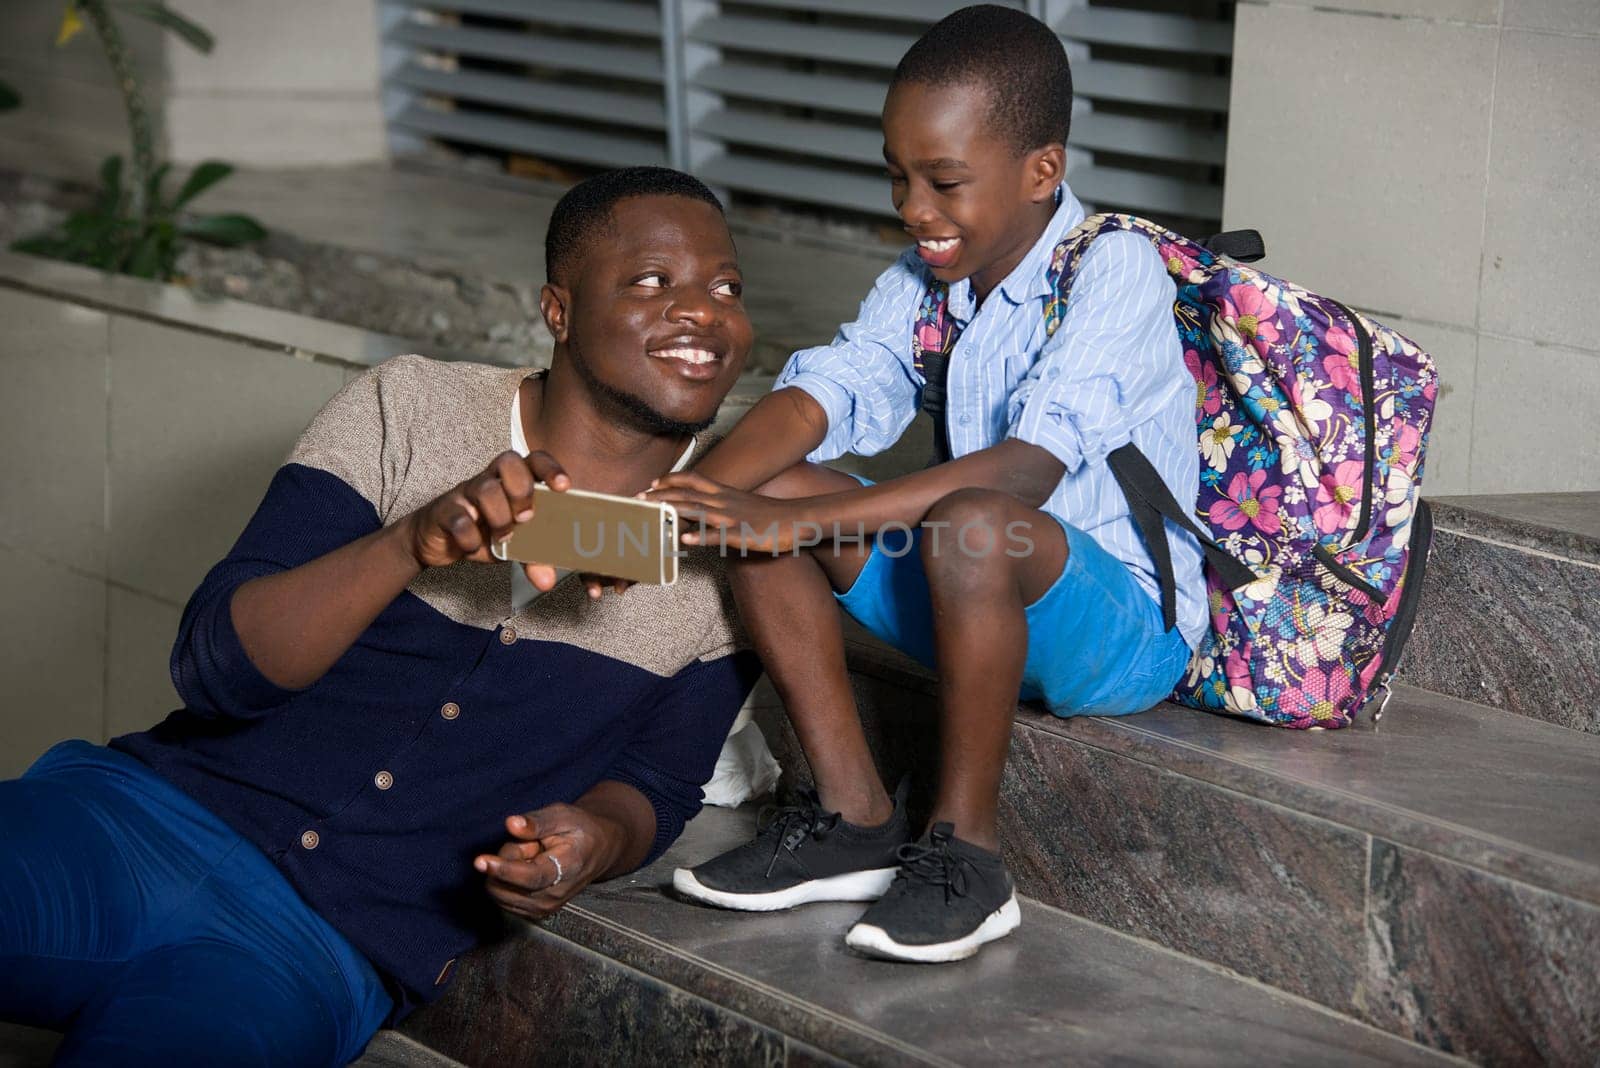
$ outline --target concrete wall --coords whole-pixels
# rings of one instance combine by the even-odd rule
[[[1600,286],[1600,81],[1600,2],[1589,0],[1271,0],[1238,4],[1224,225],[1257,227],[1267,237],[1268,270],[1372,311],[1434,354],[1444,383],[1424,486],[1432,495],[1600,489],[1600,340],[1590,324]]]
[[[17,774],[51,743],[71,736],[98,740],[148,726],[179,705],[166,666],[183,604],[206,570],[229,549],[300,430],[354,370],[30,293],[0,288],[0,456],[0,603],[7,608],[0,621],[0,780]]]
[[[160,121],[164,156],[185,164],[212,157],[255,166],[335,165],[384,159],[387,150],[379,98],[376,0],[276,0],[272,3],[242,3],[235,0],[181,0],[175,7],[210,31],[217,38],[214,52],[205,56],[142,20],[124,15],[119,20],[147,85],[147,102]],[[0,75],[24,96],[23,108],[0,116],[0,165],[55,176],[89,176],[106,154],[129,151],[122,104],[97,41],[86,31],[63,49],[53,46],[64,0],[7,0],[0,4]]]

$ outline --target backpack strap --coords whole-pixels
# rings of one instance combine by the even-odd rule
[[[922,408],[931,418],[934,427],[935,463],[947,462],[952,456],[945,417],[947,406],[947,384],[949,359],[960,333],[948,312],[948,285],[935,280],[924,293],[913,327],[912,352],[914,368],[925,380],[922,396]]]
[[[1266,257],[1264,241],[1259,231],[1252,229],[1242,229],[1215,234],[1199,242],[1202,246],[1216,254],[1225,256],[1240,262],[1251,263]]]
[[[1149,459],[1135,445],[1129,444],[1112,451],[1107,458],[1108,465],[1128,501],[1131,515],[1145,542],[1157,569],[1165,630],[1172,631],[1176,622],[1176,582],[1170,547],[1164,531],[1163,519],[1170,521],[1197,539],[1208,563],[1230,591],[1254,581],[1257,577],[1250,568],[1235,558],[1212,537],[1201,529],[1179,504]]]

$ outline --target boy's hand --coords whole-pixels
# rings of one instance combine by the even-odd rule
[[[510,450],[497,456],[483,472],[467,480],[401,520],[403,534],[414,558],[422,568],[444,566],[462,559],[492,563],[491,545],[509,535],[514,525],[529,520],[535,515],[534,484],[543,481],[553,490],[564,491],[571,487],[570,479],[556,460],[544,451],[535,451],[525,458]],[[523,564],[530,583],[544,592],[556,583],[555,569],[545,565]]]
[[[606,820],[575,805],[557,803],[526,814],[508,817],[504,824],[512,838],[497,853],[476,856],[473,867],[487,876],[486,885],[490,894],[503,909],[535,920],[552,915],[588,884],[606,872],[616,859],[618,830]]]
[[[680,539],[685,545],[711,545],[738,549],[745,554],[758,553],[782,554],[795,548],[820,544],[823,535],[819,525],[806,519],[798,501],[777,499],[734,489],[694,472],[677,472],[658,479],[644,495],[646,499],[673,505],[682,518],[698,522],[702,529],[683,532]]]

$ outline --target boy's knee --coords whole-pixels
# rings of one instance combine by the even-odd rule
[[[932,575],[947,572],[970,582],[990,572],[1009,571],[1012,560],[1006,553],[1008,527],[1016,518],[1020,502],[1006,494],[994,490],[968,488],[953,492],[935,503],[924,518],[921,551],[926,570]]]

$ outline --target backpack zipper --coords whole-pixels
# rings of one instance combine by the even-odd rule
[[[1371,336],[1354,312],[1341,302],[1328,298],[1329,302],[1346,316],[1356,337],[1358,348],[1358,366],[1361,379],[1364,428],[1364,466],[1361,509],[1356,530],[1343,548],[1358,544],[1366,537],[1371,524],[1373,509],[1373,475],[1376,465],[1376,441],[1375,371]],[[1332,572],[1343,581],[1380,601],[1385,596],[1378,587],[1362,578],[1355,570],[1337,560],[1330,549],[1320,543],[1313,548],[1313,554]]]

